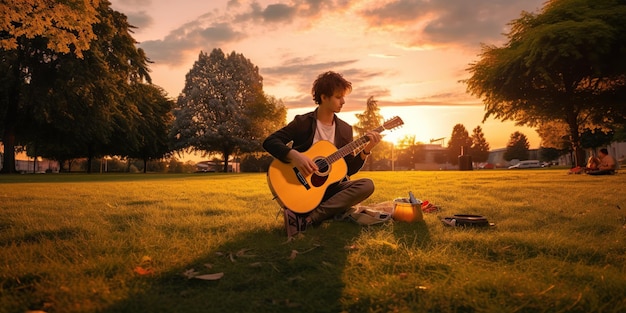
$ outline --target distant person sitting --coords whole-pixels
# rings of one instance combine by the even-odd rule
[[[600,170],[599,169],[600,164],[600,160],[598,157],[591,155],[588,160],[585,168],[585,172],[594,171]]]
[[[616,169],[616,162],[614,158],[608,154],[608,150],[606,148],[602,148],[599,152],[600,164],[598,170],[592,171],[587,172],[587,174],[592,175],[607,175],[614,174]]]

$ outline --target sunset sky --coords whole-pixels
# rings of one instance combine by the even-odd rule
[[[177,98],[184,86],[185,76],[202,51],[209,52],[215,48],[242,54],[258,67],[264,79],[264,92],[281,99],[288,109],[288,122],[296,115],[315,109],[310,93],[311,84],[319,73],[329,70],[341,72],[354,86],[339,117],[352,124],[356,122],[355,114],[364,112],[367,97],[374,96],[385,119],[400,115],[405,123],[404,127],[387,135],[386,140],[393,141],[406,135],[415,135],[418,141],[429,143],[430,139],[445,137],[446,144],[455,124],[462,123],[470,134],[475,127],[480,125],[492,149],[505,147],[512,133],[517,130],[527,135],[532,148],[538,148],[540,141],[534,129],[514,126],[513,122],[503,122],[490,118],[483,124],[484,106],[480,100],[466,93],[466,85],[458,81],[469,78],[468,65],[479,58],[481,44],[503,45],[508,22],[519,17],[522,11],[537,12],[545,0],[420,0],[357,1],[343,0],[271,0],[267,1],[221,0],[202,1],[194,0],[111,0],[114,9],[127,15],[130,23],[137,27],[132,35],[155,63],[151,64],[153,83],[165,89],[170,97]]]

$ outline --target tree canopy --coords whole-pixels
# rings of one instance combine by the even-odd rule
[[[367,100],[366,104],[366,108],[364,112],[356,114],[357,122],[353,127],[357,134],[357,138],[365,136],[368,131],[373,130],[383,124],[384,119],[380,112],[380,108],[378,107],[378,103],[372,95]],[[369,170],[373,170],[373,164],[381,158],[375,153],[368,158],[368,164]],[[381,150],[375,148],[373,150]]]
[[[484,162],[488,160],[490,146],[485,137],[481,127],[477,126],[473,130],[471,135],[472,145],[470,149],[470,153],[472,157],[474,162]]]
[[[82,1],[18,1],[10,4],[2,3],[8,11],[11,22],[2,25],[0,32],[3,42],[0,50],[2,73],[0,89],[0,126],[3,130],[2,140],[5,147],[4,172],[15,171],[14,148],[16,144],[27,146],[30,156],[42,156],[61,161],[79,157],[88,157],[90,162],[92,157],[110,154],[125,155],[140,147],[136,134],[140,134],[146,123],[155,123],[153,112],[157,112],[167,119],[171,105],[164,112],[150,106],[159,104],[149,86],[143,84],[150,81],[147,58],[143,50],[136,48],[126,16],[111,9],[108,1]],[[143,145],[149,145],[148,140],[159,140],[142,133]],[[158,157],[159,151],[150,157]],[[141,97],[137,92],[146,92]],[[70,34],[61,35],[64,30]]]
[[[409,169],[414,169],[416,163],[424,162],[425,158],[425,153],[424,144],[416,140],[416,135],[407,135],[400,139],[397,145],[399,149],[398,150],[397,155],[398,165],[403,166]]]
[[[584,152],[580,147],[580,135],[583,130],[595,124],[605,125],[621,121],[626,117],[626,108],[623,104],[626,98],[626,25],[623,21],[626,14],[626,3],[618,0],[552,0],[547,2],[539,14],[523,12],[521,17],[510,23],[511,29],[507,36],[508,42],[501,47],[484,45],[478,61],[471,64],[468,70],[472,75],[466,82],[468,92],[482,99],[485,105],[484,119],[493,116],[498,119],[515,121],[519,125],[537,126],[554,121],[560,121],[569,127],[569,141],[577,156],[577,163],[584,162]]]
[[[171,112],[175,105],[174,101],[168,98],[165,91],[161,88],[153,85],[139,83],[132,85],[133,88],[125,98],[125,103],[133,103],[130,107],[137,110],[138,115],[125,115],[135,117],[129,123],[125,123],[126,127],[118,129],[122,132],[114,136],[114,138],[121,138],[124,142],[118,142],[111,147],[112,155],[120,155],[143,160],[144,164],[143,168],[145,173],[147,168],[147,162],[152,159],[158,159],[163,157],[170,153],[168,136],[173,120],[173,116]]]
[[[69,0],[61,1],[39,0],[31,0],[29,1],[0,1],[0,7],[3,17],[0,21],[0,49],[6,51],[23,49],[25,41],[29,41],[37,39],[43,39],[46,48],[51,51],[67,54],[72,53],[81,58],[84,51],[90,49],[90,42],[97,38],[91,26],[99,21],[96,10],[100,6],[101,0]]]
[[[518,131],[511,134],[510,139],[507,145],[506,150],[503,156],[505,160],[510,161],[514,159],[523,160],[527,160],[529,155],[529,145],[527,137],[522,133]]]
[[[448,160],[450,163],[455,165],[459,163],[458,157],[463,154],[469,155],[472,144],[472,139],[471,139],[467,130],[464,125],[460,124],[456,124],[453,128],[451,136],[448,142],[447,155],[448,153]]]
[[[247,152],[262,151],[261,142],[269,133],[285,123],[286,110],[280,101],[265,95],[263,91],[262,78],[257,67],[242,54],[232,53],[226,56],[221,49],[215,49],[209,54],[201,52],[198,59],[187,74],[184,88],[178,99],[174,112],[175,120],[170,134],[175,150],[193,150],[208,153],[220,153],[224,159],[224,171],[228,170],[229,157],[238,152]]]

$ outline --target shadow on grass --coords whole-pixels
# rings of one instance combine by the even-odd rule
[[[342,275],[348,251],[345,247],[360,231],[358,226],[346,223],[332,223],[309,231],[289,243],[281,230],[275,229],[271,231],[261,230],[243,234],[215,249],[207,255],[197,259],[183,267],[174,268],[166,272],[152,275],[140,276],[129,284],[136,284],[132,289],[141,291],[131,295],[126,299],[109,307],[103,312],[271,312],[291,310],[302,312],[339,312],[341,307],[339,302],[344,286]],[[183,273],[191,268],[201,274],[225,273],[221,279],[213,281],[186,278]]]
[[[351,245],[363,230],[360,226],[346,222],[331,222],[310,230],[288,243],[282,229],[260,230],[243,234],[213,250],[208,254],[182,267],[174,268],[166,272],[138,277],[130,283],[133,290],[142,290],[107,308],[104,312],[283,312],[338,312],[346,310],[345,303],[341,298],[345,295],[346,281],[344,276]],[[425,223],[397,225],[398,235],[408,241],[420,238],[420,246],[430,239]],[[221,279],[213,281],[186,278],[182,273],[192,269],[202,274],[225,273]]]

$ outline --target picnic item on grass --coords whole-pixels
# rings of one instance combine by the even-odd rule
[[[431,213],[440,211],[440,207],[435,205],[431,203],[427,200],[426,200],[421,203],[421,208],[424,214],[425,213]]]
[[[495,226],[495,224],[488,221],[487,218],[481,215],[463,214],[455,214],[455,215],[442,218],[441,220],[444,225],[454,227],[480,227]]]
[[[343,215],[341,219],[349,218],[351,220],[361,225],[373,225],[383,223],[390,220],[392,218],[394,211],[393,203],[390,201],[386,201],[388,202],[384,202],[372,205],[363,205],[359,204],[353,207],[347,212]]]
[[[359,224],[364,225],[372,225],[382,223],[392,219],[396,221],[409,222],[416,222],[423,221],[423,213],[429,213],[439,211],[440,207],[433,204],[428,201],[422,201],[416,198],[412,191],[409,191],[409,198],[400,197],[393,200],[371,205],[364,205],[358,204],[341,217],[340,219],[349,218]]]
[[[414,222],[423,221],[423,217],[421,207],[421,201],[415,199],[415,198],[410,196],[413,194],[411,192],[409,198],[398,198],[393,201],[394,207],[393,219],[398,221],[409,222]],[[414,202],[411,202],[412,198]]]

